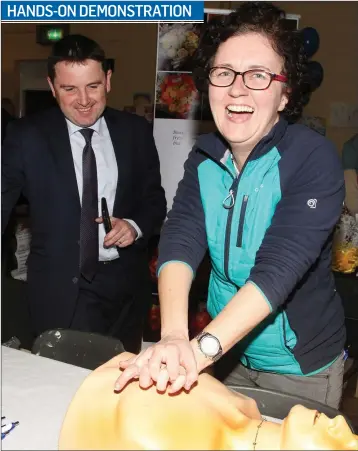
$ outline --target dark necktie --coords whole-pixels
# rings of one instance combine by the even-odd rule
[[[91,141],[94,130],[89,128],[79,130],[85,139],[86,143],[83,150],[82,163],[83,179],[82,202],[80,232],[80,268],[82,276],[88,281],[92,281],[97,269],[98,259],[98,224],[94,221],[98,216],[98,194],[97,171],[95,155],[92,146]]]

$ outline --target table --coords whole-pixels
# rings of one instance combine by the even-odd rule
[[[6,421],[17,421],[21,423],[1,442],[3,450],[57,450],[60,430],[67,409],[72,398],[84,379],[90,372],[89,370],[31,354],[27,352],[13,349],[2,346],[2,416],[6,416]]]

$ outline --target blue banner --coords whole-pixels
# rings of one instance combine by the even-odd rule
[[[79,0],[59,2],[61,1],[25,1],[17,0],[15,1],[1,1],[1,20],[8,22],[69,22],[90,21],[97,22],[110,21],[117,22],[121,21],[162,22],[175,22],[179,21],[188,22],[201,22],[204,18],[204,1],[131,1],[83,1]]]

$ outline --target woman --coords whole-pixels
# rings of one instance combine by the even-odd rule
[[[218,133],[200,136],[185,165],[185,173],[161,236],[158,265],[162,328],[161,341],[136,357],[122,364],[125,369],[115,386],[120,390],[132,377],[139,377],[141,387],[146,387],[156,382],[158,388],[176,392],[182,387],[189,389],[202,371],[230,350],[228,361],[235,366],[224,382],[276,389],[316,400],[338,408],[342,390],[343,350],[345,339],[344,315],[331,272],[331,234],[340,214],[344,198],[344,178],[337,152],[331,142],[303,125],[291,124],[302,112],[302,99],[306,97],[305,60],[301,40],[297,32],[285,31],[281,10],[267,2],[243,3],[235,12],[209,26],[201,40],[197,64],[207,75],[209,100]],[[210,253],[212,268],[209,285],[208,309],[213,319],[200,336],[188,341],[188,295],[195,272],[207,249]]]
[[[166,393],[158,394],[154,387],[147,390],[140,389],[138,382],[131,383],[119,394],[108,388],[118,378],[118,361],[132,356],[127,354],[117,356],[94,371],[87,377],[75,395],[66,414],[60,434],[59,450],[175,450],[240,450],[288,449],[305,450],[358,450],[358,436],[353,434],[344,418],[340,416],[330,419],[325,415],[298,405],[292,408],[282,425],[264,420],[261,416],[255,401],[239,393],[230,390],[212,377],[206,374],[200,375],[198,383],[189,393],[182,392],[177,396],[171,396]]]

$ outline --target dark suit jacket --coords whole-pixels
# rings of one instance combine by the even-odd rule
[[[33,319],[37,330],[43,330],[50,327],[69,327],[78,293],[79,264],[80,214],[81,208],[66,120],[58,107],[19,120],[10,125],[2,151],[2,230],[6,226],[10,213],[22,191],[29,201],[32,237],[31,249],[28,261],[28,290]],[[142,117],[108,108],[104,113],[118,163],[118,182],[113,213],[113,217],[134,219],[143,233],[143,237],[127,248],[121,250],[122,267],[132,268],[132,274],[146,260],[146,241],[159,229],[166,214],[166,203],[161,181],[158,156],[151,127]],[[127,282],[136,285],[135,276]]]
[[[6,131],[9,123],[15,119],[5,108],[1,108],[1,127],[2,131],[1,140],[3,144],[4,140],[4,139],[6,135]]]

